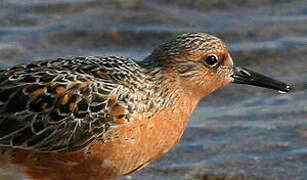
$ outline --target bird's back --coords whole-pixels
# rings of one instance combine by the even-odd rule
[[[131,89],[129,86],[140,86],[142,75],[141,68],[131,59],[120,57],[75,57],[71,58],[60,58],[52,60],[39,61],[24,65],[16,66],[4,71],[0,71],[0,147],[31,149],[42,151],[77,150],[85,146],[95,138],[100,137],[107,131],[112,128],[111,110],[113,106],[122,100],[128,97],[122,97],[128,94]]]

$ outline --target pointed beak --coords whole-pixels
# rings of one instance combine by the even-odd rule
[[[241,67],[235,67],[234,69],[234,73],[232,76],[234,80],[233,83],[244,84],[262,87],[272,89],[278,90],[284,92],[289,92],[291,89],[292,88],[288,85],[284,83],[266,76],[259,73],[253,71],[249,69]]]

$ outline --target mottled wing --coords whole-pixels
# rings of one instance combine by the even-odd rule
[[[71,151],[80,149],[88,144],[94,139],[101,136],[111,128],[109,111],[107,107],[110,100],[109,96],[115,96],[112,93],[116,91],[120,85],[116,84],[116,81],[109,78],[107,72],[102,72],[104,67],[95,63],[85,61],[85,59],[57,59],[59,60],[32,63],[25,66],[18,66],[14,67],[9,70],[0,72],[0,147],[9,147],[25,149],[32,149],[40,151],[51,151],[66,150]],[[101,58],[100,61],[105,61]]]

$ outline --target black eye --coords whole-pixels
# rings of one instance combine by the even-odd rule
[[[203,60],[204,62],[207,67],[211,68],[215,67],[218,63],[218,58],[215,54],[211,54],[209,55]]]

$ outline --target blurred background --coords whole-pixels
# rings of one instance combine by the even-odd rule
[[[118,179],[153,180],[188,180],[210,180],[273,179],[291,179],[302,180],[307,179],[307,36],[307,0],[301,0],[179,0],[115,0],[111,1],[107,0],[0,0],[0,67],[2,68],[39,59],[67,56],[106,55],[118,55],[130,57],[140,61],[150,54],[154,47],[184,32],[206,32],[220,37],[227,45],[236,64],[250,68],[291,84],[294,88],[293,92],[286,94],[254,87],[235,85],[230,85],[219,90],[204,99],[197,108],[180,143],[167,154],[140,172]]]

